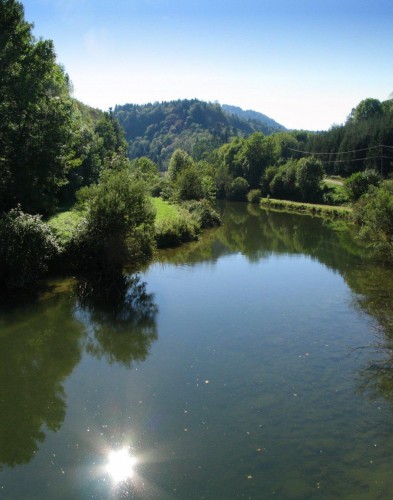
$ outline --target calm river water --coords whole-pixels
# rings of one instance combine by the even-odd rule
[[[370,260],[345,227],[316,218],[264,211],[244,204],[223,205],[224,226],[206,233],[199,242],[159,254],[158,260],[137,277],[125,276],[113,279],[108,291],[101,283],[71,279],[53,281],[37,296],[15,307],[3,305],[0,311],[0,499],[148,498],[159,499],[307,499],[319,498],[390,499],[393,495],[393,355],[393,271]]]

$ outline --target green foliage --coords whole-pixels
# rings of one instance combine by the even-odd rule
[[[350,117],[354,122],[358,122],[362,120],[366,120],[381,114],[382,112],[382,107],[381,102],[377,99],[372,98],[368,98],[361,101],[352,111]]]
[[[344,182],[344,187],[351,201],[356,201],[363,195],[367,192],[370,186],[377,186],[381,181],[381,177],[377,171],[368,169],[363,172],[357,172],[353,174],[348,178]]]
[[[85,222],[81,225],[69,252],[74,256],[76,267],[95,270],[120,269],[127,264],[134,265],[149,258],[153,254],[154,224],[154,211],[150,201],[146,196],[143,184],[134,182],[131,174],[125,169],[118,170],[105,170],[101,176],[100,183],[81,190],[79,195],[80,203],[84,205],[87,211]]]
[[[43,222],[40,216],[26,214],[18,208],[11,210],[0,218],[0,281],[4,284],[6,288],[20,288],[27,285],[43,275],[47,271],[48,265],[58,252],[59,249],[56,241],[48,225]]]
[[[180,149],[177,149],[171,157],[169,164],[167,175],[170,181],[174,183],[177,179],[180,173],[194,164],[192,159],[187,152]]]
[[[270,185],[274,178],[278,172],[279,168],[278,166],[269,166],[264,172],[261,178],[260,184],[261,192],[262,196],[270,195]]]
[[[177,195],[179,200],[199,200],[204,197],[204,192],[202,178],[198,171],[196,166],[190,166],[182,171],[178,176],[176,183]]]
[[[352,215],[352,210],[350,207],[325,205],[320,204],[300,202],[269,198],[261,198],[261,207],[270,209],[299,212],[299,213],[308,214],[336,219],[351,219]]]
[[[261,131],[265,133],[265,134],[274,133],[280,130],[285,130],[285,128],[274,120],[263,114],[252,110],[243,110],[238,107],[230,105],[222,105],[222,109],[227,113],[238,117],[242,119],[259,122],[265,125],[266,129]]]
[[[169,220],[174,219],[179,216],[179,211],[176,205],[171,204],[161,198],[152,198],[151,201],[153,205],[156,212],[156,223],[167,219]]]
[[[300,195],[297,183],[297,164],[296,160],[291,160],[279,167],[278,167],[276,172],[269,185],[268,194],[275,198],[295,200],[300,199]],[[270,170],[267,174],[270,178],[273,174],[274,170]],[[268,177],[263,179],[262,184],[265,184]]]
[[[309,157],[298,160],[296,171],[296,182],[302,198],[305,201],[319,201],[321,194],[321,183],[325,174],[322,163],[314,157]]]
[[[381,102],[370,98],[362,101],[352,112],[345,125],[332,127],[329,131],[313,134],[309,134],[304,149],[311,152],[326,153],[322,157],[325,163],[325,169],[328,174],[339,174],[346,177],[356,172],[371,169],[378,171],[385,179],[393,170],[393,157],[391,153],[393,146],[393,106],[391,100]]]
[[[324,204],[331,205],[346,205],[349,201],[349,197],[347,191],[343,185],[336,184],[330,183],[325,180],[322,190],[322,200]]]
[[[0,209],[7,210],[19,203],[25,211],[47,213],[52,211],[56,204],[58,191],[65,181],[68,170],[74,166],[74,153],[71,146],[74,126],[73,120],[74,106],[70,96],[70,86],[69,81],[63,70],[57,63],[52,41],[35,40],[31,32],[31,25],[25,21],[23,7],[20,2],[0,0],[0,148],[1,153],[0,170]]]
[[[200,225],[197,219],[186,210],[182,210],[176,218],[167,218],[157,221],[155,227],[155,235],[157,247],[162,248],[175,247],[185,242],[188,242],[197,239],[200,229]]]
[[[313,157],[309,157],[298,160],[293,159],[280,166],[268,167],[261,178],[261,189],[263,194],[271,196],[275,198],[281,199],[310,201],[311,202],[320,200],[322,196],[322,188],[321,183],[324,176],[324,171],[321,162]]]
[[[276,130],[282,130],[282,126],[237,116],[230,112],[226,113],[219,104],[203,102],[195,100],[182,100],[142,105],[127,104],[122,106],[116,106],[114,113],[125,130],[128,147],[128,154],[130,158],[137,158],[143,156],[147,156],[159,165],[160,169],[165,170],[172,155],[176,149],[182,149],[192,156],[195,160],[208,159],[214,150],[235,136],[243,137],[258,131],[269,134]]]
[[[393,180],[382,182],[379,187],[371,187],[367,193],[361,197],[355,206],[355,219],[360,227],[360,236],[367,241],[369,241],[378,252],[386,256],[391,260],[393,257]]]
[[[251,189],[247,195],[247,201],[250,203],[257,204],[260,202],[261,196],[261,190],[259,189]]]
[[[245,178],[240,177],[236,177],[230,184],[227,191],[227,195],[228,199],[235,201],[245,201],[247,193],[249,190],[249,185]]]
[[[127,145],[126,141],[124,137],[124,131],[110,109],[109,113],[104,113],[103,118],[96,124],[95,131],[100,137],[102,142],[101,153],[103,162],[104,161],[111,158],[113,154],[120,155],[124,155],[126,151]]]
[[[202,199],[203,200],[189,202],[183,205],[192,215],[196,217],[201,228],[203,229],[217,226],[221,224],[221,217],[208,200]]]
[[[83,219],[83,213],[75,210],[70,211],[62,212],[50,218],[47,223],[52,232],[55,236],[61,249],[66,249],[67,245],[71,242],[75,235],[77,231],[78,227],[81,223]]]

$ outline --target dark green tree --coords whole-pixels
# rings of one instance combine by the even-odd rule
[[[179,200],[199,200],[204,197],[203,180],[201,175],[196,166],[191,166],[181,171],[177,178],[176,184],[176,188]]]
[[[353,174],[344,181],[344,187],[349,197],[353,201],[357,201],[360,197],[366,193],[371,185],[376,186],[381,182],[381,177],[377,171],[373,170],[367,170],[363,172],[357,172]]]
[[[368,98],[361,101],[352,111],[350,117],[354,122],[358,122],[362,120],[366,120],[376,116],[382,114],[382,107],[381,102],[377,99],[372,98]]]
[[[393,258],[393,180],[382,182],[379,187],[371,187],[368,193],[361,197],[355,207],[355,218],[360,227],[360,236],[371,243],[376,250],[383,255],[387,256],[391,262]]]
[[[170,160],[168,170],[168,176],[171,182],[176,182],[178,175],[184,170],[189,167],[193,166],[193,161],[191,157],[184,151],[178,148],[173,154]]]
[[[80,203],[86,207],[87,213],[85,222],[81,227],[70,249],[71,253],[77,266],[86,269],[101,271],[114,270],[121,270],[126,264],[135,265],[151,257],[154,247],[154,210],[146,194],[145,185],[141,182],[136,182],[131,173],[120,163],[118,169],[107,169],[103,171],[99,183],[82,189],[79,195]]]
[[[230,183],[227,192],[227,196],[230,200],[237,201],[245,201],[248,192],[250,187],[246,179],[241,177],[237,177]]]
[[[321,194],[321,183],[325,174],[322,163],[314,157],[309,157],[307,158],[303,158],[298,161],[296,175],[296,180],[298,188],[304,201],[319,201]]]
[[[59,250],[57,243],[47,224],[42,221],[40,216],[27,214],[23,213],[19,207],[11,210],[0,218],[0,280],[3,286],[7,289],[12,289],[21,288],[40,278],[47,270],[50,262],[57,254]]]
[[[70,145],[73,132],[73,120],[74,106],[70,96],[70,83],[62,68],[56,62],[56,58],[52,42],[47,40],[36,40],[31,33],[32,25],[24,21],[24,12],[22,4],[15,0],[0,0],[0,187],[0,209],[7,210],[20,203],[23,210],[30,212],[51,212],[56,204],[58,190],[66,180],[67,171],[73,167],[74,154]]]

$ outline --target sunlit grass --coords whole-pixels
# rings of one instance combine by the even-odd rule
[[[166,220],[173,220],[179,217],[179,211],[176,206],[169,203],[161,198],[151,198],[151,202],[156,210],[156,223]]]
[[[263,198],[261,201],[261,208],[269,208],[287,210],[312,214],[315,215],[328,216],[342,218],[350,218],[352,214],[352,208],[345,206],[335,206],[291,201],[285,200]]]
[[[53,232],[58,238],[61,244],[66,244],[71,238],[74,233],[76,228],[81,221],[83,217],[82,213],[74,210],[58,213],[52,217],[48,220],[48,224]]]

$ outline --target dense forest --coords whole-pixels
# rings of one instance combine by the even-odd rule
[[[115,107],[114,114],[124,129],[126,139],[128,143],[128,154],[131,159],[146,156],[158,164],[161,170],[165,170],[174,151],[180,148],[188,153],[197,160],[205,159],[207,154],[226,142],[232,137],[244,137],[256,132],[262,132],[266,135],[285,129],[273,120],[260,114],[239,116],[239,108],[230,108],[218,104],[205,102],[193,98],[193,100],[180,100],[142,105],[128,104]]]
[[[360,102],[351,112],[345,124],[340,126],[334,126],[328,131],[309,135],[304,149],[320,156],[323,161],[327,173],[347,176],[355,172],[363,171],[369,168],[379,171],[384,178],[392,173],[393,147],[393,98],[382,102],[373,98],[367,98]]]
[[[256,121],[258,121],[269,126],[271,129],[271,133],[287,130],[285,127],[266,115],[262,113],[251,110],[244,110],[237,106],[224,104],[220,107],[228,114],[237,116],[242,119]],[[265,133],[269,133],[269,129],[265,131],[261,130]]]

